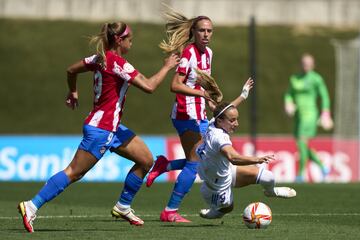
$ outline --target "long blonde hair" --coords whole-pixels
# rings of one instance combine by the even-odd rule
[[[106,59],[105,52],[113,48],[115,43],[115,35],[119,35],[123,34],[126,30],[128,25],[122,22],[114,22],[112,23],[106,23],[103,25],[100,33],[91,37],[90,40],[90,45],[95,45],[96,50],[96,54],[98,55],[97,61],[104,67],[106,64]],[[127,36],[122,36],[125,37]]]
[[[204,16],[200,16],[189,19],[180,13],[175,11],[175,10],[164,4],[167,9],[164,13],[165,18],[167,22],[165,26],[166,31],[167,39],[162,41],[159,46],[164,52],[169,53],[177,53],[181,54],[183,50],[191,41],[193,36],[192,31],[196,26],[197,22],[204,19],[211,21],[210,17]]]
[[[197,83],[207,91],[213,101],[215,101],[217,105],[218,104],[222,101],[223,97],[223,95],[214,78],[205,72],[198,69],[194,69],[197,74]]]

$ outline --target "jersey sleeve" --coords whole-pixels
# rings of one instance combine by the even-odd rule
[[[317,86],[318,90],[321,100],[321,109],[324,110],[330,110],[330,101],[328,91],[325,83],[323,79],[320,75],[318,75],[317,82]]]
[[[83,63],[85,64],[86,68],[90,70],[90,71],[94,71],[98,69],[99,66],[97,62],[98,57],[97,55],[94,55],[87,57],[83,59]]]
[[[185,75],[188,73],[190,65],[190,59],[191,55],[189,51],[188,50],[184,50],[181,57],[180,62],[176,70],[177,73],[181,73]]]
[[[134,79],[139,73],[131,64],[124,59],[123,58],[119,58],[114,61],[113,69],[112,70],[114,74],[123,79],[129,83],[131,83]]]
[[[220,151],[222,148],[223,147],[227,145],[232,145],[232,143],[228,134],[221,132],[223,133],[218,133],[214,136],[213,141],[213,145],[216,151]]]

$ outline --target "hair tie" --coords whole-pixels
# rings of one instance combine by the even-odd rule
[[[130,29],[129,25],[126,24],[126,26],[125,31],[118,37],[122,38],[126,36],[130,33],[131,29]]]

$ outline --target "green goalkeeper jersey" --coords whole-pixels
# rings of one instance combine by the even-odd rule
[[[285,95],[285,102],[293,102],[296,106],[295,118],[296,122],[295,127],[295,132],[294,132],[296,136],[306,136],[313,137],[316,133],[316,127],[318,116],[317,99],[319,95],[321,99],[321,110],[330,110],[330,102],[327,88],[322,78],[319,74],[314,71],[310,71],[305,74],[303,73],[299,74],[295,74],[290,77],[290,82],[289,87]]]
[[[330,103],[327,88],[322,78],[319,74],[314,71],[311,71],[305,74],[295,74],[290,77],[290,84],[287,92],[285,95],[285,102],[291,101],[296,105],[298,113],[300,114],[311,111],[317,112],[317,97],[320,96],[321,100],[321,110],[330,110]]]

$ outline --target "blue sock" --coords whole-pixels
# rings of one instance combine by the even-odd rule
[[[143,180],[132,172],[129,172],[125,180],[125,185],[123,190],[119,198],[119,202],[123,205],[128,205],[130,206],[134,197],[140,188],[142,184]]]
[[[60,171],[51,177],[42,188],[35,197],[31,200],[38,210],[42,205],[51,200],[61,193],[70,183],[70,179],[68,177],[64,172],[65,171]]]
[[[198,162],[193,162],[187,161],[187,162],[178,177],[171,196],[169,201],[167,207],[171,209],[178,209],[179,206],[181,202],[184,197],[190,190],[196,178]]]
[[[186,164],[187,160],[188,159],[178,159],[174,160],[171,160],[170,162],[170,166],[168,168],[170,169],[168,169],[169,171],[174,170],[179,170],[184,168]]]

